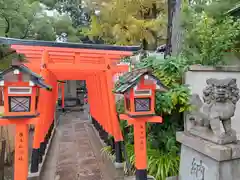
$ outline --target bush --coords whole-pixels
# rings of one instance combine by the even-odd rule
[[[209,15],[203,11],[201,12],[196,12],[189,8],[185,13],[188,17],[184,19],[186,20],[183,24],[185,31],[184,37],[183,55],[193,62],[190,63],[194,64],[211,65],[213,66],[226,64],[223,58],[227,52],[232,52],[236,51],[236,45],[239,41],[240,29],[240,19],[236,20],[231,17],[227,16],[223,17],[215,18]]]

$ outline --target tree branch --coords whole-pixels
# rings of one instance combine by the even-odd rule
[[[8,34],[10,30],[10,21],[4,14],[0,14],[0,16],[1,16],[5,19],[7,26],[5,29],[5,37],[8,37],[7,33]]]
[[[14,50],[10,48],[12,50],[6,53],[5,53],[3,48],[2,50],[0,46],[0,60],[1,60],[7,57],[8,56],[12,55],[12,54],[16,53],[16,50]]]
[[[29,21],[24,33],[24,35],[19,39],[25,39],[27,36],[30,29],[30,27],[34,20],[37,13],[34,13],[32,19]]]

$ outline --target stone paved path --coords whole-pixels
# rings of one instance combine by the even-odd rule
[[[74,112],[68,113],[64,116],[62,116],[58,125],[54,139],[50,149],[44,169],[41,175],[41,180],[102,180],[102,174],[100,168],[100,163],[98,158],[96,158],[93,148],[92,143],[89,137],[86,126],[90,123],[87,119],[87,117],[85,114],[78,111],[79,112]]]

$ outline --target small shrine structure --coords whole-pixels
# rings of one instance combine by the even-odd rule
[[[162,117],[155,115],[155,91],[166,92],[168,88],[164,86],[159,79],[158,79],[152,74],[152,70],[147,68],[142,68],[140,69],[136,69],[130,72],[125,73],[119,80],[116,85],[115,93],[122,94],[124,95],[125,113],[120,115],[120,120],[127,120],[129,125],[134,125],[134,146],[135,156],[136,178],[138,180],[147,180],[147,158],[146,135],[146,122],[162,123],[163,121]]]

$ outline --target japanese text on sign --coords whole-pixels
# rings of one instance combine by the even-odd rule
[[[140,138],[139,136],[140,140],[140,145],[141,143],[140,149],[143,150],[144,150],[144,145],[145,141],[144,143],[145,139],[145,131],[143,130],[145,130],[143,125],[140,125]]]
[[[201,162],[197,162],[195,158],[193,158],[192,163],[190,174],[194,176],[196,179],[197,180],[204,180],[205,168],[203,165],[202,160],[199,161]]]
[[[24,143],[23,145],[24,141],[24,137],[23,133],[19,133],[19,142],[20,142],[18,146],[19,157],[18,158],[19,161],[23,161],[23,156],[25,152],[24,151]]]

